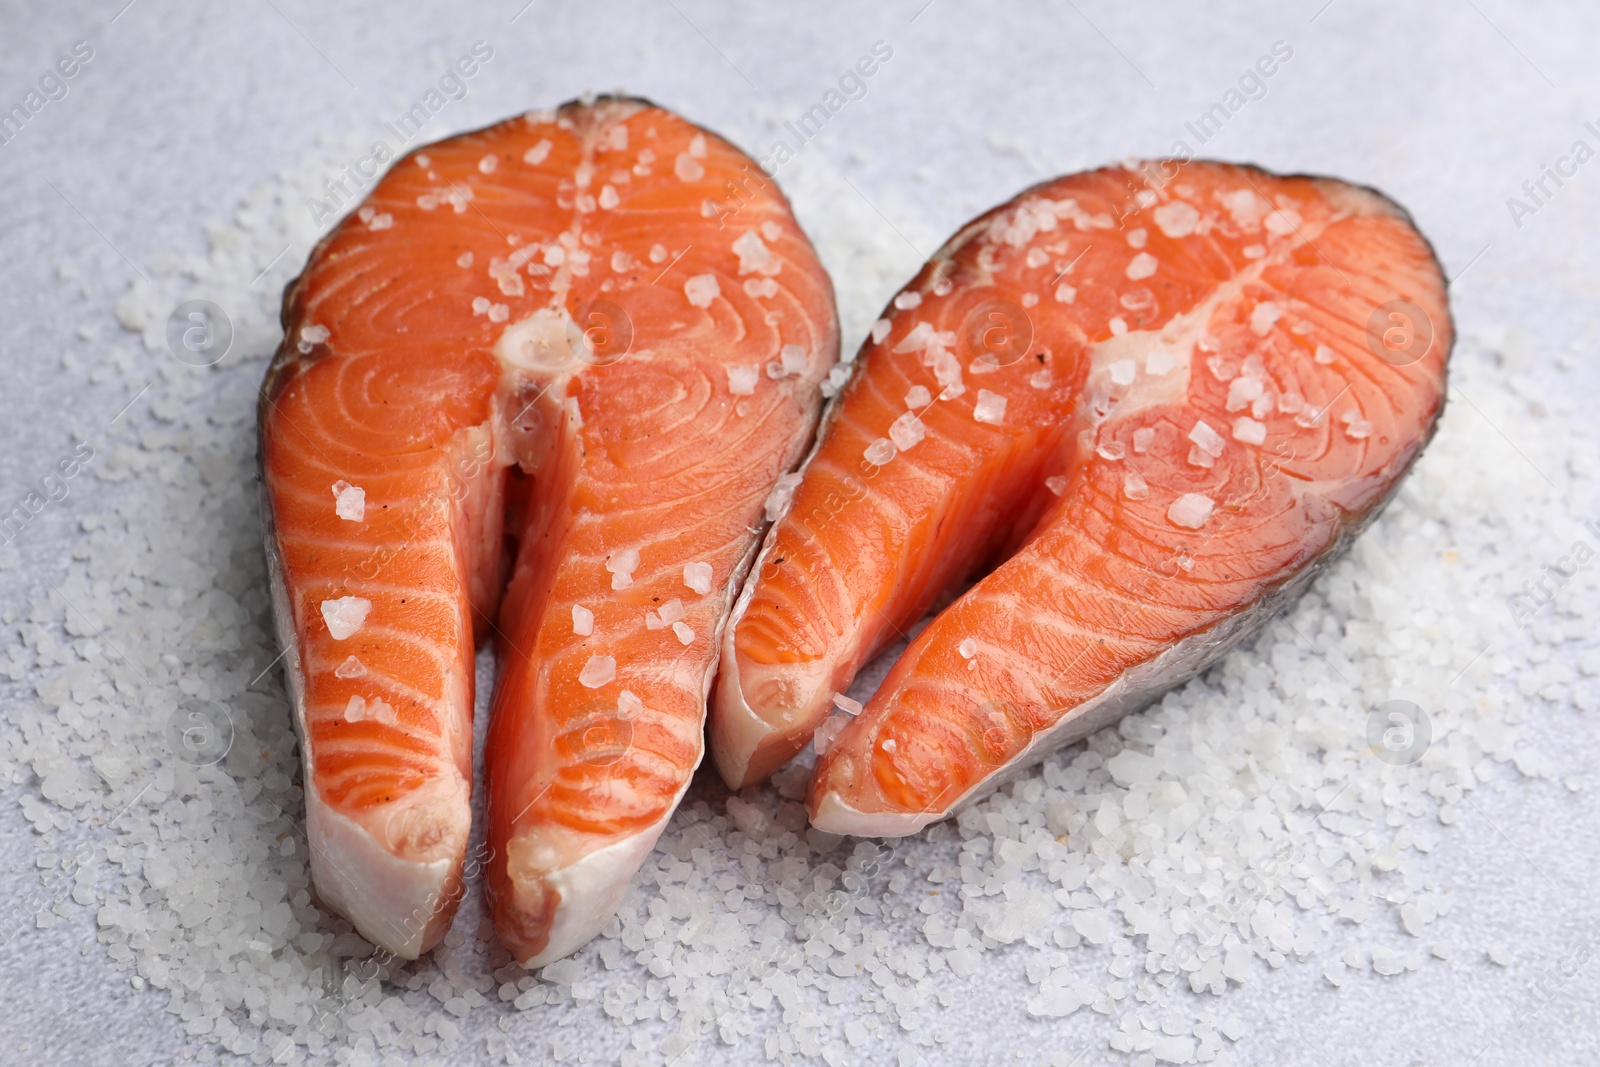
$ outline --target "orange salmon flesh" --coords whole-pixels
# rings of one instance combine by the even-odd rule
[[[911,833],[987,792],[1019,769],[1141,707],[1196,673],[1267,620],[1376,514],[1430,437],[1441,409],[1452,331],[1443,279],[1429,247],[1400,208],[1374,192],[1330,179],[1276,176],[1254,168],[1172,160],[1109,168],[1048,181],[964,226],[893,300],[865,343],[785,514],[770,530],[727,633],[712,722],[713,759],[731,789],[759,783],[816,736],[819,758],[807,800],[813,824],[829,832],[891,836]],[[857,716],[833,709],[859,669],[946,596],[977,579],[919,633]]]
[[[534,967],[574,951],[609,918],[702,758],[705,708],[725,618],[754,549],[768,492],[810,444],[821,405],[819,385],[838,358],[838,330],[831,283],[779,191],[751,160],[724,140],[644,101],[611,98],[530,114],[423,148],[396,162],[363,203],[319,244],[284,300],[285,339],[260,393],[261,466],[276,610],[301,740],[313,874],[319,897],[383,949],[413,959],[445,933],[460,895],[470,822],[474,634],[494,636],[500,663],[486,754],[487,896],[500,937],[521,962]]]

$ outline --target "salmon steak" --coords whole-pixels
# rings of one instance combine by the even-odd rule
[[[730,604],[757,547],[768,495],[811,445],[821,407],[820,384],[838,359],[838,330],[831,283],[781,194],[754,162],[725,140],[641,99],[604,98],[532,113],[422,148],[396,161],[359,207],[319,243],[283,301],[284,339],[259,394],[260,463],[275,614],[301,746],[312,874],[318,898],[384,951],[414,959],[445,934],[462,892],[471,826],[475,641],[494,638],[498,672],[485,755],[485,894],[501,940],[523,965],[538,966],[576,950],[609,918],[687,787],[703,753],[704,715]]]
[[[818,754],[807,801],[812,824],[828,832],[875,836],[908,835],[983,795],[1041,757],[1145,706],[1206,667],[1282,610],[1381,509],[1430,438],[1442,409],[1452,329],[1443,277],[1430,247],[1401,209],[1378,193],[1339,181],[1216,163],[1163,160],[1108,168],[1047,181],[964,226],[893,300],[871,332],[781,518],[771,527],[727,629],[711,727],[714,762],[731,788],[757,783],[815,739]],[[858,669],[949,597],[954,597],[909,643],[864,708],[842,696]]]

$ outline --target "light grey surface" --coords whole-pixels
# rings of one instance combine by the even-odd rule
[[[1344,0],[1230,5],[1222,15],[1180,4],[975,5],[954,2],[745,8],[698,2],[596,5],[550,0],[488,4],[249,2],[112,2],[0,6],[0,108],[9,107],[78,39],[91,41],[96,57],[0,154],[0,491],[8,508],[68,444],[74,418],[107,423],[130,398],[88,381],[87,368],[114,338],[109,308],[139,267],[171,252],[202,250],[205,220],[229,216],[239,197],[325,136],[341,140],[405,109],[476,39],[490,41],[496,56],[427,131],[430,137],[591,90],[621,86],[678,109],[763,154],[773,133],[751,121],[752,112],[786,122],[811,106],[876,39],[892,43],[894,58],[805,151],[825,154],[878,210],[910,233],[944,234],[976,211],[1051,173],[1171,148],[1180,137],[1200,153],[1377,184],[1407,206],[1440,250],[1463,331],[1517,327],[1536,365],[1575,343],[1583,367],[1567,379],[1594,394],[1593,310],[1600,265],[1593,238],[1600,215],[1600,161],[1590,162],[1519,228],[1505,201],[1586,132],[1584,120],[1600,122],[1599,11],[1586,4],[1526,6],[1499,0],[1399,5]],[[1356,976],[1335,992],[1313,966],[1292,964],[1227,995],[1225,1007],[1252,1031],[1237,1051],[1246,1064],[1585,1064],[1600,1061],[1596,876],[1600,871],[1600,728],[1574,710],[1560,710],[1532,730],[1558,769],[1557,780],[1484,788],[1430,859],[1430,873],[1450,889],[1457,908],[1430,935],[1457,945],[1454,961],[1390,979]],[[37,892],[33,834],[8,798],[0,799],[0,900],[10,900],[0,961],[0,1058],[9,1062],[139,1063],[213,1055],[183,1042],[162,994],[135,995],[95,942],[91,916],[37,930],[18,904]],[[1082,1063],[1107,1059],[1098,1018],[1018,1029],[988,1004],[960,1001],[949,1011],[965,1048],[993,1062],[1042,1062],[1049,1053],[1087,1048]],[[34,520],[15,544],[21,563],[0,572],[0,607],[21,604],[63,573],[79,518],[103,505],[87,483]],[[1280,39],[1294,57],[1203,147],[1184,129]],[[1480,950],[1497,941],[1512,950],[1510,967],[1487,964]],[[57,280],[56,264],[73,264],[92,294]],[[1548,1004],[1515,1021],[1547,975]],[[81,372],[61,369],[65,351],[80,353]],[[1572,501],[1572,513],[1595,517],[1594,501]],[[1571,773],[1587,787],[1574,795],[1558,783]],[[87,322],[100,328],[94,341],[75,334]]]

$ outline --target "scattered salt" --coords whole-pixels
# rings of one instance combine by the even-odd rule
[[[981,423],[999,425],[1003,423],[1007,405],[1007,398],[980,387],[972,418]]]
[[[924,424],[915,413],[908,411],[896,418],[889,428],[889,437],[896,449],[904,451],[913,447],[924,439],[926,432]]]
[[[679,153],[676,157],[674,165],[674,175],[683,182],[693,182],[701,180],[705,175],[705,169],[698,159],[687,153]]]
[[[785,344],[780,351],[780,360],[782,368],[785,374],[791,376],[801,376],[807,371],[809,364],[809,359],[805,348],[795,344]]]
[[[832,703],[840,710],[851,716],[859,715],[863,709],[863,704],[841,693],[834,693]]]
[[[1232,431],[1232,435],[1234,439],[1247,444],[1260,445],[1264,443],[1266,435],[1266,428],[1264,424],[1246,416],[1242,416],[1234,420]]]
[[[727,376],[730,395],[745,396],[753,395],[757,384],[760,378],[760,368],[752,365],[732,365],[725,368]]]
[[[1282,621],[1161,702],[1049,760],[956,817],[895,845],[888,893],[847,845],[803,829],[804,767],[777,775],[774,788],[678,809],[603,935],[540,978],[505,964],[466,895],[456,927],[432,957],[402,967],[363,955],[367,946],[312,901],[296,821],[301,775],[277,676],[228,699],[240,735],[226,764],[252,791],[221,789],[186,765],[157,766],[149,706],[172,698],[161,676],[113,678],[83,636],[55,643],[59,666],[38,667],[42,701],[66,714],[69,676],[112,693],[79,728],[40,714],[0,744],[14,767],[70,751],[89,753],[92,785],[68,786],[57,769],[20,793],[22,813],[44,835],[70,816],[54,797],[103,814],[127,893],[101,900],[99,937],[116,966],[140,969],[133,985],[161,990],[213,1047],[185,1055],[305,1059],[460,1059],[464,1032],[500,1059],[517,1010],[588,1012],[626,1028],[640,1060],[650,1021],[672,1035],[672,1057],[715,1034],[749,1059],[769,1040],[793,1059],[893,1060],[896,1035],[916,1035],[915,1057],[941,1059],[938,1015],[955,977],[1024,967],[1037,995],[996,1009],[1012,1016],[1102,1008],[1138,1036],[1118,1051],[1155,1061],[1156,1042],[1189,1036],[1160,1013],[1190,1015],[1189,989],[1219,995],[1290,956],[1326,963],[1319,923],[1365,922],[1444,895],[1426,889],[1428,843],[1461,809],[1430,791],[1445,749],[1491,727],[1498,738],[1482,765],[1517,774],[1509,754],[1526,736],[1489,687],[1538,673],[1523,650],[1501,646],[1473,666],[1436,709],[1435,744],[1424,764],[1402,769],[1371,759],[1350,723],[1347,685],[1289,624],[1362,672],[1461,670],[1451,653],[1501,637],[1503,604],[1440,615],[1385,606],[1452,602],[1498,582],[1481,560],[1509,555],[1491,550],[1438,566],[1440,525],[1490,546],[1536,544],[1553,515],[1515,456],[1504,458],[1453,409],[1397,501]],[[277,653],[254,591],[227,624],[234,650],[213,652],[218,609],[175,612],[168,625],[150,626],[150,604],[88,580],[93,567],[113,568],[207,606],[215,593],[208,568],[167,564],[165,545],[208,545],[255,590],[265,585],[249,481],[191,484],[186,463],[236,462],[245,438],[241,421],[214,422],[216,398],[182,376],[152,390],[179,420],[183,448],[147,437],[137,446],[151,499],[135,510],[104,509],[61,591],[95,614],[129,657],[225,691],[242,650],[264,665]],[[277,313],[267,285],[245,286],[287,243],[314,243],[302,201],[315,193],[332,160],[316,160],[276,193],[252,230],[229,229],[197,282],[265,339]],[[876,239],[870,210],[853,204],[816,235],[825,255],[868,266],[874,284],[839,286],[848,336],[867,334],[878,299],[918,264],[896,264],[898,238]],[[1485,412],[1537,460],[1560,424],[1482,388]],[[1591,567],[1563,587],[1543,624],[1593,634],[1596,573]],[[1171,766],[1156,781],[1117,786],[1105,761],[1128,747],[1171,753]],[[54,598],[40,600],[17,645],[34,657],[75,616]],[[1114,917],[1118,935],[1093,957],[1064,913],[1097,908]],[[1027,894],[1043,895],[1061,918],[1014,943],[1004,942]],[[518,1054],[566,1062],[580,1053],[568,1030],[551,1027]],[[1548,466],[1564,500],[1592,496],[1593,463]],[[1241,1040],[1242,1023],[1195,1021],[1196,1059],[1214,1058],[1216,1035]],[[127,804],[157,771],[195,800]],[[1492,360],[1462,344],[1451,374],[1497,381]],[[158,326],[173,304],[139,280],[129,302]],[[1173,872],[1197,869],[1232,894],[1211,905]],[[821,200],[800,163],[786,186],[799,204]],[[1372,967],[1418,967],[1421,953],[1371,951]],[[1359,854],[1396,881],[1381,890],[1349,868]],[[1226,928],[1238,944],[1220,951],[1183,935]],[[243,896],[240,885],[287,887],[274,906]],[[1259,681],[1288,672],[1300,681],[1292,701]],[[1546,691],[1593,699],[1572,680],[1547,680]],[[213,917],[185,926],[199,898],[215,901]],[[306,1025],[271,1018],[267,1005],[292,1006]],[[149,271],[162,285],[194,283],[159,265]],[[1114,228],[1115,219],[1082,214],[1082,228]],[[876,1011],[839,1013],[863,993]],[[1466,773],[1448,787],[1468,791],[1482,780]],[[484,1012],[505,1007],[498,1026],[483,1026]],[[1209,791],[1216,780],[1230,783],[1226,802]],[[1090,981],[1096,957],[1115,969]],[[1241,854],[1242,831],[1264,850]],[[1528,643],[1546,655],[1559,635]],[[1545,702],[1534,687],[1517,704]]]
[[[690,277],[683,286],[686,297],[691,305],[701,308],[708,308],[720,294],[720,286],[715,275],[708,273]]]
[[[1282,310],[1277,303],[1270,301],[1265,301],[1256,305],[1252,310],[1249,326],[1252,332],[1259,336],[1264,336],[1271,332],[1282,314]]]
[[[713,569],[711,564],[703,562],[694,562],[683,565],[683,583],[692,591],[701,595],[707,594],[711,591],[713,578]]]
[[[572,627],[573,633],[578,636],[589,636],[593,634],[595,618],[592,610],[582,605],[574,604],[571,609]]]
[[[616,676],[616,659],[610,656],[591,655],[586,661],[578,677],[578,682],[586,688],[597,689],[611,682]]]
[[[1167,517],[1175,525],[1190,529],[1198,529],[1206,524],[1214,508],[1214,501],[1204,494],[1194,493],[1187,493],[1180,496],[1169,506]]]
[[[361,629],[372,607],[371,600],[355,596],[345,596],[321,602],[320,611],[331,636],[336,640],[345,640]]]
[[[1155,223],[1165,236],[1176,239],[1186,237],[1195,232],[1200,220],[1200,215],[1197,209],[1187,202],[1175,200],[1157,207],[1153,213]]]
[[[637,548],[626,548],[611,553],[605,563],[605,569],[613,575],[611,585],[614,590],[621,590],[629,588],[633,585],[633,573],[640,565],[640,554]]]
[[[1198,420],[1188,435],[1188,439],[1204,452],[1213,457],[1221,456],[1225,447],[1225,441],[1205,420]]]
[[[342,480],[334,483],[332,489],[335,499],[335,508],[337,516],[342,520],[360,522],[364,520],[365,508],[365,490]]]

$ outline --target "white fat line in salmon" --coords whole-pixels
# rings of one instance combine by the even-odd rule
[[[479,476],[493,458],[493,443],[481,438],[474,441],[468,454],[460,457],[446,470],[446,489],[427,500],[435,505],[460,504],[471,492],[471,481]],[[425,513],[424,509],[408,508],[400,512],[395,521],[402,539],[398,544],[387,544],[380,547],[347,570],[368,581],[374,580],[384,565],[412,544],[423,531],[419,516]]]
[[[818,103],[812,105],[795,120],[784,124],[784,129],[794,140],[794,148],[783,138],[774,141],[767,155],[759,160],[761,169],[770,177],[775,177],[780,168],[795,158],[849,102],[864,99],[869,91],[868,81],[894,56],[894,48],[881,38],[873,43],[869,54],[864,54],[840,76],[837,82],[838,88],[829,88]]]
[[[1537,578],[1530,578],[1524,582],[1521,591],[1510,594],[1507,598],[1507,606],[1519,630],[1547,605],[1552,602],[1561,588],[1595,558],[1597,548],[1587,540],[1580,538],[1574,542],[1569,551],[1554,562],[1543,565]],[[1596,540],[1600,542],[1600,521],[1587,520],[1582,525]]]
[[[7,145],[19,135],[23,127],[49,103],[64,100],[70,92],[69,82],[95,57],[94,47],[88,42],[81,40],[73,43],[70,55],[63,55],[37,79],[37,88],[29,88],[20,102],[0,112],[0,145]]]
[[[885,464],[877,464],[864,457],[858,464],[859,476],[846,475],[846,490],[831,492],[806,515],[806,523],[802,528],[819,548],[823,548],[819,539],[820,532],[849,505],[859,502],[866,496],[868,486],[864,483],[876,477]],[[786,560],[762,560],[760,578],[770,581],[776,579],[781,572],[776,569]],[[768,573],[768,567],[774,568]]]
[[[482,39],[471,44],[469,51],[447,66],[434,87],[430,86],[417,101],[391,121],[385,120],[380,124],[389,136],[373,143],[365,154],[345,164],[322,184],[323,198],[307,197],[306,205],[317,225],[321,226],[335,219],[343,208],[353,203],[384,173],[387,165],[397,159],[406,147],[416,141],[427,124],[450,103],[466,99],[470,92],[469,81],[496,56],[494,48]]]
[[[1194,121],[1185,121],[1184,128],[1201,146],[1216,137],[1232,116],[1240,112],[1248,104],[1265,98],[1268,93],[1268,81],[1295,56],[1293,48],[1287,41],[1280,40],[1273,42],[1269,54],[1264,54],[1238,77],[1236,86],[1226,90],[1218,101],[1200,113]],[[1175,142],[1171,154],[1186,161],[1193,158],[1194,152],[1181,137]]]

